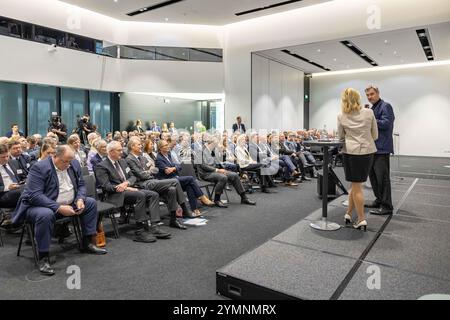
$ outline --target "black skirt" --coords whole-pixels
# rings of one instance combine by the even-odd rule
[[[351,182],[355,182],[362,183],[366,181],[368,177],[370,168],[371,168],[373,161],[374,154],[360,155],[353,155],[344,153],[343,158],[345,177],[347,181]]]

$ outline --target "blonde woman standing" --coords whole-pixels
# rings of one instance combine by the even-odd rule
[[[374,153],[377,151],[374,141],[378,139],[378,133],[377,122],[371,109],[362,108],[361,103],[361,97],[358,91],[349,87],[342,94],[342,102],[341,100],[342,113],[338,117],[338,137],[344,144],[342,152],[343,152],[344,168],[346,180],[351,182],[351,190],[349,196],[349,204],[345,219],[346,223],[351,223],[352,219],[352,212],[355,207],[358,217],[358,221],[354,224],[354,228],[366,231],[367,227],[364,210],[364,195],[362,185],[367,179],[372,162]]]

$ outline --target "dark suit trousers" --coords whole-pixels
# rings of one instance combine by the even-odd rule
[[[375,154],[374,157],[372,168],[370,169],[369,176],[373,191],[376,198],[375,202],[381,205],[381,207],[389,210],[393,210],[391,194],[390,169],[390,154]]]
[[[169,212],[176,211],[178,207],[178,203],[183,203],[185,202],[184,198],[184,194],[179,183],[177,179],[170,179],[160,180],[152,179],[147,181],[144,185],[146,190],[150,190],[158,194],[166,201]],[[158,206],[159,209],[159,203]],[[152,219],[153,222],[153,216]]]
[[[191,176],[179,176],[177,178],[180,183],[183,190],[186,191],[191,209],[194,210],[198,208],[198,206],[197,199],[202,196],[204,195],[197,183],[195,178]]]
[[[63,217],[62,215],[55,213],[50,209],[43,207],[32,207],[27,210],[27,222],[34,224],[35,236],[36,241],[39,252],[49,252],[55,221]],[[86,198],[85,203],[85,208],[80,217],[82,232],[83,236],[91,236],[96,234],[97,220],[98,216],[97,209],[97,205],[95,200],[91,198]]]
[[[239,195],[244,194],[245,192],[244,187],[243,187],[238,174],[234,172],[230,172],[228,171],[226,175],[221,173],[216,172],[206,175],[204,178],[205,181],[216,183],[215,192],[217,194],[222,194],[225,187],[227,183],[228,182],[233,185]]]
[[[261,172],[262,164],[258,163],[259,164],[251,164],[243,168],[241,166],[241,171],[248,172],[254,172],[258,175],[260,182],[261,187],[265,188],[266,187],[267,187],[270,182],[271,179],[270,176],[265,175],[261,174]]]
[[[22,192],[22,188],[20,189],[16,189],[5,192],[1,195],[0,196],[0,207],[3,208],[15,208],[17,204]]]
[[[151,222],[159,222],[160,220],[159,197],[158,193],[154,191],[146,190],[140,190],[136,191],[124,191],[124,204],[134,205],[134,214],[136,222],[145,222],[149,220],[147,213],[148,209],[150,213],[150,218]]]

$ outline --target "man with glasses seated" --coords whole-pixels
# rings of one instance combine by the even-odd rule
[[[134,241],[139,242],[148,243],[155,242],[156,238],[161,239],[166,239],[170,237],[170,233],[164,232],[155,225],[160,221],[159,196],[157,192],[143,189],[138,189],[133,187],[138,180],[126,162],[122,157],[123,148],[121,143],[117,141],[112,141],[107,146],[107,158],[98,164],[95,170],[95,173],[98,183],[106,194],[106,201],[113,204],[119,208],[125,205],[134,205],[134,216],[136,223],[136,227]],[[147,213],[148,210],[151,216]]]
[[[212,156],[212,152],[216,147],[218,142],[216,141],[214,137],[208,137],[205,142],[205,146],[201,155],[202,155],[201,163],[196,163],[196,164],[200,178],[206,181],[216,183],[215,189],[214,202],[217,207],[228,208],[220,199],[227,182],[233,185],[239,195],[240,195],[242,204],[252,205],[256,205],[256,202],[249,200],[237,173],[226,170],[221,167],[221,161],[218,161],[217,157]]]
[[[79,216],[83,235],[83,251],[92,254],[106,254],[107,250],[96,247],[97,221],[98,216],[96,200],[86,197],[86,189],[78,161],[74,161],[74,152],[67,146],[63,145],[57,147],[55,155],[37,163],[31,168],[25,188],[13,219],[14,225],[19,225],[26,221],[34,225],[35,237],[39,253],[39,269],[42,274],[50,276],[56,274],[50,264],[49,251],[55,221],[59,218],[66,217]]]

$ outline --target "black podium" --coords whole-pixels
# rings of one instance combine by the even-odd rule
[[[322,193],[322,220],[314,222],[310,224],[311,227],[318,230],[329,231],[334,231],[340,229],[340,225],[335,223],[328,222],[327,218],[328,198],[328,191],[328,187],[329,169],[330,158],[329,149],[331,147],[340,147],[343,143],[339,141],[335,140],[313,140],[311,141],[303,141],[304,146],[318,146],[322,147],[323,153],[323,170]]]

